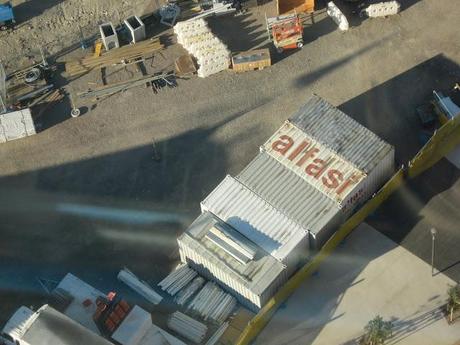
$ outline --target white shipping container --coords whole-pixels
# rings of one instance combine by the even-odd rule
[[[239,301],[253,310],[261,307],[265,301],[260,297],[268,291],[275,291],[287,278],[287,271],[286,266],[259,248],[256,253],[254,259],[244,264],[233,257],[220,247],[208,239],[207,235],[217,222],[222,225],[224,223],[209,212],[205,212],[196,219],[178,240],[181,260],[209,279],[213,279],[226,290],[232,293]]]
[[[310,234],[310,248],[315,249],[319,249],[324,243],[323,241],[334,232],[337,226],[346,218],[338,204],[326,196],[308,183],[301,177],[265,152],[260,152],[245,168],[236,178],[258,195],[284,214],[297,222],[304,228],[308,229]],[[300,248],[298,257],[293,253],[290,255],[294,261],[296,257],[303,259],[311,254]],[[291,267],[291,262],[286,264]]]
[[[368,198],[373,193],[390,177],[394,170],[394,147],[384,141],[375,134],[318,96],[314,96],[277,131],[265,144],[262,148],[276,159],[295,172],[313,186],[336,202],[346,214],[350,211],[360,202]]]
[[[287,260],[290,253],[308,236],[308,230],[303,228],[297,223],[275,208],[237,180],[227,174],[225,179],[215,188],[201,204],[202,212],[207,211],[211,212],[277,259],[283,262]],[[305,248],[308,251],[308,242]]]
[[[301,177],[308,183],[330,198],[340,204],[345,199],[354,192],[355,188],[366,178],[366,174],[358,169],[351,163],[343,159],[339,155],[309,136],[290,122],[286,122],[263,146],[264,151]]]
[[[36,130],[30,109],[24,109],[22,110],[16,111],[3,114],[0,115],[0,143],[2,143],[13,140],[18,139],[36,134]]]

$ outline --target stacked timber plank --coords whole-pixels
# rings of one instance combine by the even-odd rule
[[[230,52],[227,48],[212,32],[204,19],[196,19],[196,20],[180,22],[174,26],[174,31],[177,37],[178,43],[182,45],[186,50],[196,58],[199,66],[198,73],[198,77],[206,77],[219,72],[228,68],[230,64]]]
[[[198,313],[205,320],[211,319],[219,323],[224,322],[228,317],[237,304],[236,299],[229,294],[225,292],[214,283],[209,281],[201,290],[191,302],[188,308]]]
[[[137,292],[149,301],[154,304],[158,304],[162,301],[162,296],[155,292],[152,287],[149,286],[149,284],[141,280],[134,275],[131,271],[125,268],[118,273],[117,279],[123,282],[135,291]]]
[[[100,56],[88,56],[78,60],[66,62],[65,66],[66,72],[69,76],[77,76],[88,72],[94,69],[107,67],[115,65],[134,61],[154,53],[155,52],[164,48],[163,44],[161,44],[159,39],[156,38],[110,50],[104,53]]]
[[[173,296],[177,293],[193,280],[197,275],[196,271],[190,268],[185,264],[181,265],[158,284],[162,289],[172,296]]]
[[[206,335],[207,330],[207,326],[196,320],[180,312],[174,312],[169,318],[167,322],[168,327],[182,336],[190,340],[195,343],[201,343]]]

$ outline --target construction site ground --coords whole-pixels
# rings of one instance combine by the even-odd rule
[[[95,103],[76,102],[83,114],[78,118],[70,118],[71,103],[68,99],[47,111],[37,124],[42,129],[38,135],[0,145],[0,256],[0,325],[4,322],[19,305],[37,305],[46,300],[46,293],[37,282],[38,277],[58,280],[70,271],[102,291],[116,290],[126,292],[116,281],[116,273],[125,266],[142,278],[154,284],[166,275],[178,261],[176,238],[199,213],[199,203],[226,174],[236,175],[257,153],[260,145],[295,111],[314,93],[320,95],[395,146],[397,165],[406,164],[422,146],[421,125],[414,108],[431,99],[432,90],[449,90],[460,79],[458,29],[460,9],[455,0],[402,0],[402,12],[394,17],[364,20],[354,17],[352,29],[343,34],[326,14],[322,2],[314,19],[308,18],[304,34],[305,46],[300,50],[277,54],[267,39],[264,14],[273,12],[274,2],[269,2],[242,15],[209,19],[211,27],[232,52],[270,46],[274,65],[263,70],[237,74],[229,70],[207,78],[179,79],[177,88],[166,88],[155,94],[148,88],[136,88]],[[460,197],[457,168],[447,160],[443,160],[388,201],[370,220],[371,225],[426,261],[430,260],[429,228],[434,225],[440,228],[436,266],[453,280],[460,280],[458,249],[460,238],[457,223]],[[73,12],[86,1],[43,1],[49,5],[41,8],[41,0],[25,2],[36,17],[30,15],[22,25],[41,25],[40,17],[57,21],[59,5]],[[162,26],[154,26],[150,31],[163,34],[168,48],[146,63],[150,69],[161,71],[172,67],[174,58],[185,52],[175,42],[172,30]],[[73,80],[65,80],[61,63],[56,82],[74,93],[102,83],[100,70]],[[78,40],[60,43],[63,49],[47,49],[61,62],[93,51],[80,51]],[[115,67],[106,70],[109,83],[141,75],[132,64],[118,71]],[[19,30],[7,35],[1,33],[0,40],[16,47],[16,41],[24,43],[24,34]],[[60,31],[49,29],[47,35],[58,40]],[[167,312],[171,306],[164,304],[162,312]],[[113,0],[112,9],[120,1]],[[35,3],[40,9],[32,11]]]

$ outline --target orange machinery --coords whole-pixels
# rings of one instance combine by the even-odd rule
[[[299,18],[299,17],[295,11],[294,13],[275,17],[266,18],[268,35],[270,40],[271,40],[279,53],[285,51],[283,50],[301,48],[303,45],[303,27]]]
[[[311,13],[314,11],[315,1],[313,0],[278,0],[276,1],[277,5],[277,11],[278,15],[286,14],[289,13],[293,12],[302,13]]]

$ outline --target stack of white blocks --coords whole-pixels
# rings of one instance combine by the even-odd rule
[[[174,27],[174,31],[180,44],[191,54],[196,58],[199,66],[198,71],[198,76],[203,78],[227,69],[230,64],[230,58],[231,54],[227,47],[212,33],[204,19],[196,19],[198,20],[179,22]]]
[[[384,17],[397,14],[400,12],[401,4],[397,1],[385,1],[387,2],[382,2],[369,5],[368,7],[364,9],[364,11],[368,17],[374,18],[379,17]]]

